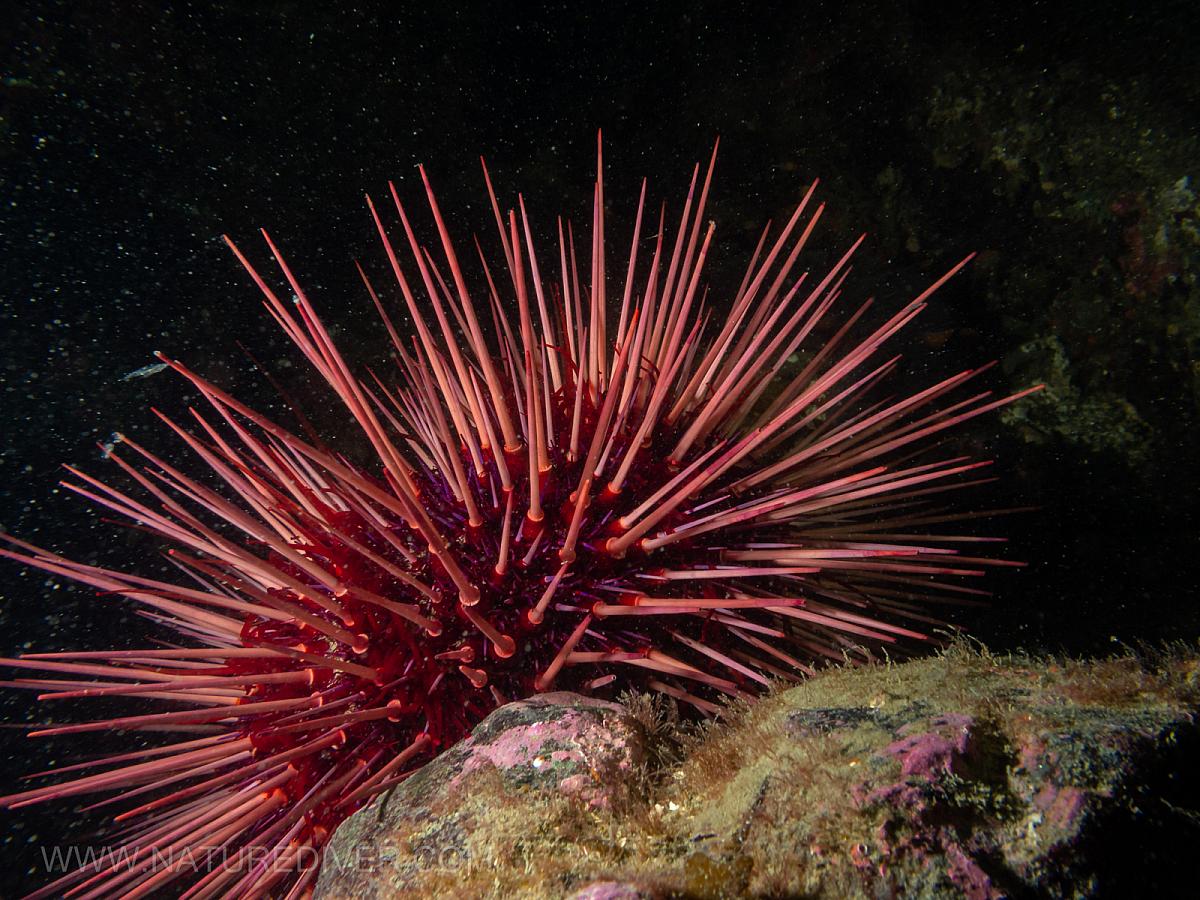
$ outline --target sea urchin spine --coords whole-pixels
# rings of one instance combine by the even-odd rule
[[[174,743],[55,769],[58,781],[1,799],[9,807],[102,793],[98,806],[122,804],[113,850],[34,895],[142,897],[187,874],[185,897],[301,896],[312,888],[321,849],[335,825],[505,701],[558,685],[590,691],[618,681],[715,713],[719,696],[745,697],[775,678],[796,679],[814,659],[839,659],[896,641],[923,642],[937,621],[926,607],[980,593],[957,582],[1000,562],[959,552],[986,537],[926,533],[929,527],[982,514],[948,515],[929,498],[969,483],[983,463],[937,454],[942,431],[1024,396],[958,395],[984,368],[963,371],[909,396],[876,399],[876,388],[899,363],[880,351],[966,259],[872,331],[852,337],[869,301],[813,347],[813,335],[833,318],[859,238],[824,275],[797,271],[796,262],[822,214],[811,186],[777,237],[766,227],[735,295],[719,305],[709,302],[703,276],[715,228],[704,219],[716,152],[701,182],[698,165],[672,238],[663,211],[647,222],[643,182],[616,320],[610,320],[604,184],[597,165],[589,255],[580,255],[571,225],[558,222],[555,257],[538,256],[524,201],[504,216],[484,167],[506,270],[497,280],[479,252],[486,291],[472,293],[423,168],[421,172],[440,247],[434,252],[420,244],[394,186],[390,192],[404,235],[396,242],[371,198],[366,200],[416,337],[406,342],[364,270],[359,271],[394,344],[396,369],[354,376],[274,242],[263,235],[293,298],[286,303],[231,240],[229,245],[264,295],[266,308],[337,395],[374,452],[374,464],[361,468],[315,438],[303,440],[171,359],[209,405],[189,430],[159,414],[210,471],[207,481],[192,477],[131,439],[111,459],[136,486],[136,496],[70,467],[69,489],[169,541],[168,558],[186,578],[174,583],[79,563],[13,538],[3,556],[137,602],[145,616],[186,638],[147,649],[29,654],[3,664],[38,674],[8,684],[40,691],[40,700],[119,696],[166,703],[167,710],[42,728],[33,736],[118,730],[168,733]]]

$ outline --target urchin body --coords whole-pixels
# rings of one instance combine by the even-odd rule
[[[44,730],[40,734],[125,729],[171,732],[173,742],[151,753],[114,756],[51,784],[4,798],[9,807],[94,793],[120,797],[125,863],[71,873],[45,889],[46,896],[76,886],[82,896],[142,896],[185,874],[169,861],[188,848],[209,847],[255,860],[244,867],[213,867],[196,876],[187,896],[301,895],[312,883],[320,849],[337,823],[470,728],[499,703],[555,686],[595,692],[612,685],[666,693],[706,714],[721,696],[746,696],[777,678],[799,678],[813,661],[881,644],[922,643],[937,621],[924,604],[973,592],[956,582],[991,561],[962,552],[985,537],[929,530],[960,519],[930,502],[983,463],[938,455],[937,437],[949,427],[1011,401],[958,390],[983,370],[965,370],[913,395],[889,396],[878,387],[899,362],[882,350],[961,264],[873,330],[838,311],[854,246],[826,273],[803,272],[796,262],[821,214],[810,189],[777,236],[767,228],[736,292],[709,303],[703,274],[715,229],[704,217],[713,164],[701,179],[698,166],[676,227],[646,213],[644,183],[629,252],[614,280],[604,233],[604,185],[597,176],[588,248],[559,220],[553,251],[541,257],[523,200],[504,217],[488,178],[503,264],[492,269],[483,257],[471,286],[426,179],[437,240],[422,246],[393,187],[400,240],[368,198],[395,284],[382,293],[362,277],[394,344],[395,367],[354,375],[271,239],[266,239],[293,300],[286,302],[231,241],[230,245],[265,296],[267,309],[335,392],[373,450],[375,465],[361,469],[322,443],[298,437],[173,360],[210,405],[189,430],[164,418],[209,470],[194,477],[128,439],[112,458],[134,486],[126,491],[72,469],[71,489],[167,539],[170,558],[187,577],[171,583],[78,563],[19,541],[3,555],[133,600],[187,640],[143,650],[30,655],[6,664],[41,674],[19,681],[49,699],[117,695],[149,699],[157,710]],[[411,339],[396,326],[395,304],[412,319]]]

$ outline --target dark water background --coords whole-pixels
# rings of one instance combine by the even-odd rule
[[[972,4],[950,14],[941,4],[768,3],[356,4],[257,2],[194,4],[8,2],[0,32],[0,528],[84,560],[155,567],[151,544],[112,526],[55,486],[62,461],[104,472],[95,444],[119,428],[157,448],[171,448],[148,408],[183,414],[194,397],[169,373],[122,382],[161,348],[282,420],[288,415],[237,347],[240,340],[331,429],[342,424],[308,380],[219,238],[226,231],[264,258],[254,230],[265,224],[290,256],[340,341],[368,362],[385,348],[350,261],[382,265],[362,193],[384,194],[388,178],[419,206],[415,164],[426,163],[461,249],[473,230],[493,239],[477,156],[486,155],[504,203],[520,189],[545,228],[556,213],[588,216],[596,128],[604,128],[612,232],[621,246],[642,175],[654,200],[675,201],[718,133],[723,143],[710,214],[719,222],[712,284],[733,288],[764,220],[784,216],[814,175],[830,208],[817,255],[872,232],[850,292],[896,305],[971,249],[981,258],[937,300],[905,347],[916,378],[998,358],[997,391],[1050,380],[1049,398],[1018,419],[977,421],[964,440],[994,450],[1003,484],[972,504],[1040,506],[999,526],[1028,569],[995,578],[996,605],[971,623],[989,646],[1104,654],[1141,641],[1192,640],[1200,633],[1195,473],[1200,325],[1200,215],[1191,180],[1200,178],[1200,69],[1192,4]],[[131,645],[148,627],[117,604],[8,566],[0,570],[0,652]],[[75,814],[61,809],[0,817],[0,894],[39,882],[30,840],[61,834]],[[0,792],[71,744],[30,745],[12,728],[0,731]],[[40,720],[26,695],[5,693],[0,712],[8,723]]]

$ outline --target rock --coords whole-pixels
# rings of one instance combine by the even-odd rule
[[[604,880],[593,882],[571,895],[571,900],[653,900],[654,895],[631,883],[619,881]]]
[[[317,897],[514,897],[604,900],[668,897],[962,897],[983,900],[1005,897],[1190,896],[1200,874],[1200,774],[1193,762],[1199,749],[1200,660],[1181,651],[1146,662],[1132,657],[1091,662],[992,657],[957,646],[939,657],[900,664],[831,670],[751,704],[729,707],[719,724],[675,738],[680,754],[661,754],[660,727],[643,703],[622,706],[569,694],[544,695],[498,709],[466,739],[345,823],[333,839],[318,886]]]
[[[428,764],[389,794],[378,798],[339,827],[326,852],[316,894],[322,898],[427,896],[430,873],[440,874],[448,888],[467,869],[489,864],[494,855],[509,856],[512,848],[493,843],[482,855],[478,839],[494,837],[488,829],[529,830],[553,808],[609,809],[626,801],[644,753],[642,726],[618,704],[565,692],[552,692],[502,706],[483,720],[467,738]],[[600,892],[586,895],[592,899],[635,897],[636,893]]]

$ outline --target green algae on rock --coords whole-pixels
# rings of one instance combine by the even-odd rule
[[[366,840],[387,842],[391,854],[373,871],[327,866],[317,897],[383,896],[646,897],[1091,896],[1127,888],[1118,861],[1166,855],[1198,837],[1196,815],[1186,813],[1200,797],[1200,780],[1185,763],[1200,743],[1193,716],[1200,700],[1200,657],[1192,651],[1089,662],[993,656],[958,645],[938,657],[913,662],[831,670],[751,705],[727,707],[722,722],[664,739],[680,742],[675,755],[656,752],[663,738],[634,698],[625,712],[563,693],[501,708],[476,731],[473,743],[509,747],[502,759],[469,767],[467,758],[484,758],[467,746],[451,751],[396,792],[356,815],[333,839],[331,850],[350,860]],[[545,754],[513,751],[536,721],[572,750],[575,771],[537,777],[529,762]],[[580,774],[610,800],[603,804],[564,787],[571,776]],[[1145,863],[1138,886],[1170,877],[1170,866]],[[623,764],[595,766],[607,755]],[[371,822],[369,838],[357,823]]]

